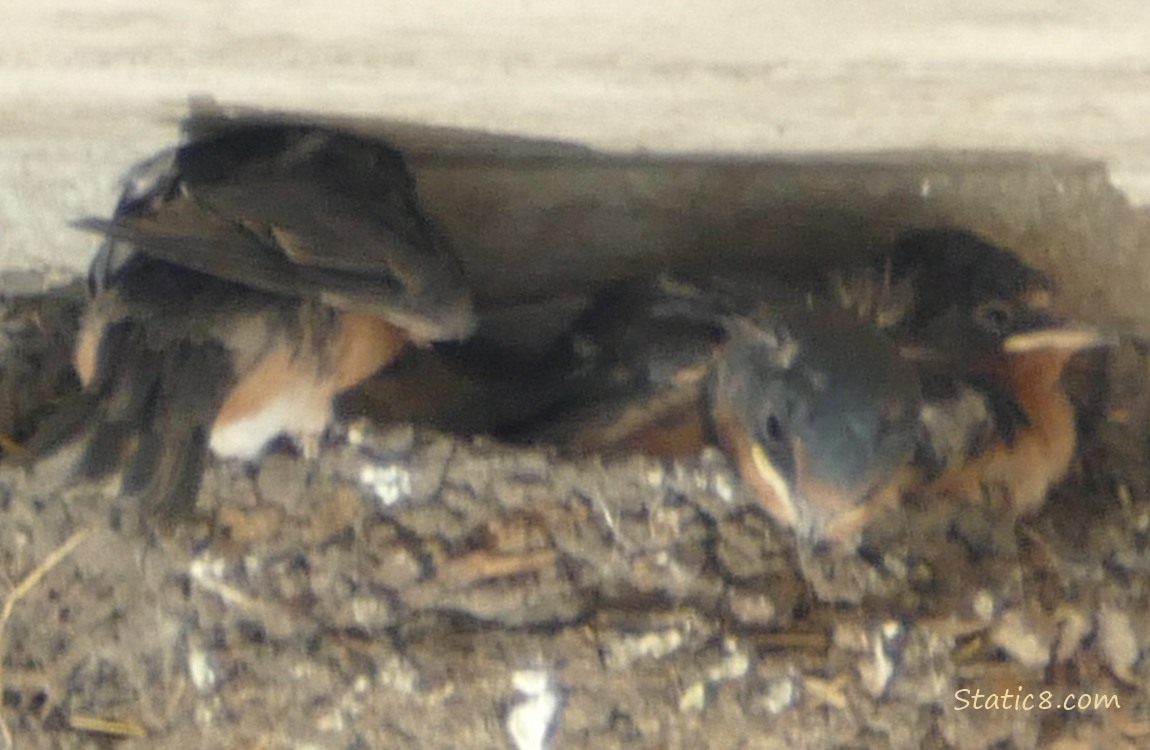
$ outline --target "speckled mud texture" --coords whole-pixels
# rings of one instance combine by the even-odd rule
[[[799,549],[754,507],[723,459],[713,454],[673,468],[648,459],[571,462],[479,441],[463,442],[401,426],[377,430],[354,424],[331,442],[317,465],[286,455],[271,455],[257,468],[218,463],[210,469],[198,519],[167,534],[142,529],[135,509],[106,488],[62,487],[51,471],[4,474],[0,547],[7,594],[66,542],[75,546],[17,601],[5,629],[4,716],[18,747],[101,747],[118,735],[122,747],[537,748],[534,732],[556,747],[1024,747],[1140,746],[1146,741],[1147,673],[1139,653],[1150,644],[1146,581],[1150,515],[1142,469],[1101,460],[1060,492],[1048,513],[1015,531],[996,527],[991,511],[906,507],[860,555],[829,560]],[[1017,694],[1023,692],[1115,696],[1116,706],[1083,711],[961,710],[956,690]],[[1127,375],[1145,377],[1146,358],[1125,349]],[[1133,468],[1140,473],[1116,490],[1111,480]]]
[[[355,421],[334,429],[316,462],[275,451],[256,466],[212,462],[194,519],[172,530],[156,529],[108,486],[78,486],[62,472],[67,455],[29,471],[9,460],[0,471],[0,652],[3,658],[0,748],[413,748],[740,748],[1138,748],[1150,740],[1150,461],[1150,350],[1129,336],[1120,346],[1079,360],[1068,377],[1084,423],[1081,456],[1040,515],[1015,527],[999,519],[996,509],[920,500],[876,521],[857,553],[803,549],[758,509],[723,456],[710,452],[676,465],[641,457],[570,460],[543,449],[514,449],[483,438],[455,439],[426,429]],[[52,392],[67,388],[67,342],[77,308],[74,295],[7,300],[0,404],[13,403],[5,428],[20,438]],[[1130,252],[1140,252],[1144,230],[1116,231]],[[1075,710],[1056,708],[1073,692]]]

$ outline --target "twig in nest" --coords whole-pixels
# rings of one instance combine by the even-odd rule
[[[42,578],[75,549],[91,533],[91,529],[81,529],[73,534],[62,544],[50,554],[23,579],[4,597],[3,604],[0,608],[0,690],[3,686],[3,655],[6,649],[5,636],[7,624],[17,603],[39,584]],[[8,726],[0,715],[0,738],[3,742],[3,750],[9,750],[14,746]]]
[[[147,734],[145,728],[135,721],[125,721],[106,719],[98,717],[77,714],[69,717],[69,725],[74,730],[100,734],[118,738],[145,738]]]

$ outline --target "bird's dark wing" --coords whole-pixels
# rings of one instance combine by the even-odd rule
[[[557,444],[579,453],[646,452],[680,454],[698,449],[703,430],[700,395],[711,361],[726,339],[726,313],[713,307],[705,295],[694,287],[664,278],[635,278],[613,283],[598,294],[550,359],[551,366],[565,371],[561,379],[566,397],[511,438]]]
[[[396,321],[422,339],[456,338],[466,334],[474,323],[460,262],[420,206],[413,179],[400,153],[385,143],[317,126],[244,124],[176,149],[164,170],[152,162],[134,174],[147,176],[151,183],[128,185],[112,220],[85,220],[79,225],[102,233],[161,259],[258,289],[323,300],[334,306],[374,313]]]

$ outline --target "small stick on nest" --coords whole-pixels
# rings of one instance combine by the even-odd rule
[[[62,544],[49,555],[6,595],[0,608],[0,689],[3,685],[3,654],[5,650],[5,637],[6,627],[17,603],[39,584],[42,578],[74,550],[90,533],[92,529],[81,529],[73,534]],[[9,750],[14,746],[8,726],[0,715],[0,738],[3,742],[3,750]]]

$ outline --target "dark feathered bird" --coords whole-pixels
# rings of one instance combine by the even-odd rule
[[[1038,511],[1051,487],[1067,472],[1077,441],[1075,417],[1061,381],[1065,365],[1076,352],[1107,343],[1107,338],[1093,328],[1072,321],[1053,310],[1056,288],[1050,277],[1025,263],[1015,254],[963,229],[942,228],[907,231],[875,265],[832,273],[832,294],[844,305],[892,336],[907,359],[917,362],[924,393],[923,436],[919,451],[922,490],[975,499],[988,489],[1002,492],[1017,516]]]
[[[82,476],[100,476],[124,466],[123,490],[141,496],[157,511],[178,515],[192,509],[208,449],[225,456],[253,458],[278,434],[294,436],[309,452],[332,415],[332,398],[390,362],[410,339],[422,344],[467,336],[475,323],[461,265],[421,207],[413,178],[400,153],[386,143],[319,126],[262,122],[213,123],[211,128],[193,119],[187,129],[205,134],[132,170],[111,219],[85,219],[79,225],[106,235],[90,274],[91,298],[76,345],[75,362],[84,389],[30,441],[33,454],[48,453],[81,434],[88,436],[79,466]]]

